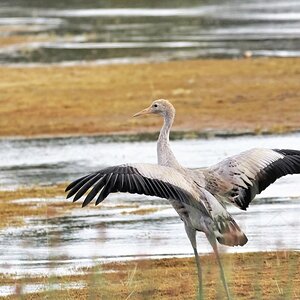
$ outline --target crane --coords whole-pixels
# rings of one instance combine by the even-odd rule
[[[230,246],[243,246],[249,240],[226,209],[225,203],[230,203],[245,211],[255,196],[265,189],[277,179],[285,175],[300,173],[300,150],[254,148],[228,158],[210,167],[203,169],[192,169],[181,166],[171,149],[169,141],[169,135],[175,116],[175,108],[168,100],[160,99],[154,101],[149,107],[135,114],[134,117],[150,114],[160,115],[164,121],[157,143],[157,152],[158,164],[140,163],[131,163],[108,167],[75,180],[66,188],[67,198],[74,196],[73,203],[86,194],[82,207],[86,206],[97,196],[95,205],[101,203],[110,193],[123,192],[133,193],[155,196],[167,199],[176,211],[184,224],[185,230],[193,249],[196,263],[198,279],[198,298],[203,299],[202,273],[200,260],[197,249],[196,238],[196,232],[203,232],[206,236],[213,249],[219,266],[221,279],[228,299],[231,299],[229,290],[218,251],[217,242]]]

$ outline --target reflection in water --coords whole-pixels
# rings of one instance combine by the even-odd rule
[[[80,202],[73,205],[79,209],[72,210],[69,215],[49,218],[35,218],[27,220],[26,226],[19,228],[10,228],[0,231],[0,272],[21,276],[25,274],[40,275],[47,273],[63,274],[75,272],[80,267],[93,265],[98,262],[146,257],[181,256],[191,255],[191,249],[183,228],[183,224],[166,200],[138,195],[120,194],[113,194],[99,207],[80,208]],[[152,142],[122,143],[108,143],[97,137],[79,138],[81,137],[64,139],[0,140],[0,188],[15,188],[21,185],[30,185],[38,183],[52,184],[73,179],[88,172],[105,166],[127,162],[156,162],[156,144]],[[254,251],[284,249],[299,249],[300,211],[300,193],[299,189],[300,175],[283,177],[260,195],[246,213],[230,206],[231,213],[250,239],[246,246],[237,248],[221,247],[222,251]],[[280,148],[289,148],[300,149],[300,134],[281,136],[247,137],[203,140],[185,140],[172,142],[175,154],[183,165],[190,167],[202,167],[213,164],[225,157],[253,147]],[[46,201],[49,207],[54,201],[70,201],[62,197],[51,199],[28,199],[14,200],[20,203],[25,200],[35,206]],[[199,253],[211,252],[211,249],[203,235],[199,234]],[[137,213],[141,208],[146,214]]]
[[[0,14],[0,28],[3,35],[7,36],[39,34],[43,41],[27,43],[0,48],[0,63],[26,62],[62,62],[97,61],[101,63],[123,62],[145,60],[152,61],[182,58],[213,57],[239,57],[243,55],[244,51],[251,50],[254,55],[265,56],[300,56],[300,6],[299,1],[291,0],[268,1],[264,2],[253,0],[247,2],[234,0],[220,1],[150,1],[94,1],[59,1],[14,0],[2,2]]]

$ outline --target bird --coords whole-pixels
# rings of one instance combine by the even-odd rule
[[[100,204],[110,193],[123,192],[154,196],[167,199],[173,207],[183,222],[186,233],[193,249],[197,269],[198,287],[198,299],[203,299],[203,289],[201,264],[197,248],[196,233],[201,232],[205,234],[215,254],[219,267],[221,278],[227,298],[231,299],[230,293],[218,250],[217,243],[229,246],[244,246],[248,240],[244,233],[227,210],[227,203],[231,204],[245,211],[253,199],[277,179],[288,174],[300,174],[300,150],[254,148],[227,158],[216,164],[206,168],[186,168],[178,162],[171,148],[169,138],[171,129],[175,116],[175,107],[166,99],[157,99],[150,106],[137,113],[132,117],[137,117],[151,114],[161,116],[163,120],[163,125],[160,131],[157,143],[157,164],[143,163],[129,163],[108,167],[84,176],[70,183],[66,188],[67,198],[74,196],[73,202],[77,201],[86,194],[81,207],[87,206],[95,197],[95,205]]]

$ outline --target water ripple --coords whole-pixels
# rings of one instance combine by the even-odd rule
[[[0,64],[19,64],[31,66],[39,63],[44,64],[55,63],[72,65],[90,61],[99,64],[163,61],[175,59],[181,59],[205,57],[242,57],[245,51],[251,51],[253,56],[278,56],[290,57],[299,56],[300,40],[299,28],[300,18],[300,6],[299,1],[289,0],[270,1],[264,2],[253,0],[247,2],[231,0],[223,1],[217,0],[213,2],[205,1],[201,5],[189,0],[182,3],[159,3],[151,5],[145,0],[139,1],[138,7],[132,7],[133,3],[128,3],[128,7],[116,7],[121,4],[92,1],[76,3],[72,6],[62,5],[56,1],[37,3],[32,0],[27,1],[28,5],[16,6],[12,0],[11,6],[2,6],[0,13],[1,36],[12,37],[20,35],[30,37],[32,33],[43,34],[43,42],[23,39],[18,43],[0,47]]]

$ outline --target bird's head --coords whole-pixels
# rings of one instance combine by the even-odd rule
[[[135,117],[147,114],[156,114],[160,115],[164,117],[170,115],[170,116],[174,116],[175,114],[175,109],[173,105],[167,100],[163,99],[159,99],[154,101],[153,102],[150,106],[132,116]]]

